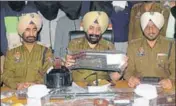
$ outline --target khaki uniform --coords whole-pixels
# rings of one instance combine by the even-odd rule
[[[47,70],[48,68],[52,66],[52,62],[51,61],[52,57],[52,53],[50,49],[42,45],[36,43],[33,48],[31,52],[29,53],[28,49],[23,44],[20,46],[16,48],[12,49],[8,51],[5,60],[4,67],[4,71],[2,75],[2,79],[5,85],[11,88],[15,89],[17,84],[17,83],[32,82],[38,82],[42,83],[43,81],[43,75]],[[46,48],[45,59],[44,57],[44,62],[42,62],[43,56],[45,49]]]
[[[161,36],[159,36],[154,47],[155,48],[150,48],[145,37],[130,41],[128,49],[127,54],[128,58],[129,57],[127,70],[126,71],[124,77],[127,81],[131,76],[141,77],[145,77],[143,76],[150,77],[154,77],[169,78],[174,80],[175,78],[175,42],[174,40],[170,40]],[[172,44],[172,46],[170,52],[170,57],[169,55],[168,57],[169,53],[170,44]],[[173,42],[171,43],[169,42]]]
[[[134,39],[137,39],[143,37],[140,35],[143,35],[143,33],[140,23],[140,18],[143,13],[146,12],[144,8],[145,3],[139,3],[137,4],[136,4],[132,7],[131,12],[129,26],[128,41],[130,41]],[[150,10],[150,11],[163,13],[164,18],[165,22],[163,27],[160,32],[160,34],[164,36],[166,35],[166,31],[168,22],[169,14],[169,10],[165,8],[162,8],[160,4],[161,3],[154,3]]]
[[[68,49],[69,51],[76,52],[83,50],[92,50],[91,48],[90,47],[86,38],[84,37],[80,38],[73,39],[70,43],[69,42]],[[95,71],[92,70],[73,70],[72,72],[73,81],[85,81],[84,78],[85,78],[89,75]],[[103,50],[115,50],[115,49],[114,45],[110,42],[103,39],[101,39],[97,46],[93,49],[94,50],[96,51]],[[109,76],[107,72],[105,72],[97,71],[98,75],[98,79],[109,79]],[[90,83],[96,79],[95,75],[93,75],[89,77],[85,80],[88,81]]]

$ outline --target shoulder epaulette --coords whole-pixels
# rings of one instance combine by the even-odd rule
[[[19,44],[12,45],[14,46],[8,49],[11,50],[18,47],[22,45],[22,43],[18,43]]]
[[[79,43],[83,41],[84,39],[84,37],[78,37],[80,38],[75,38],[70,41],[71,42],[75,42]]]
[[[38,41],[37,44],[42,45],[42,46],[50,48],[50,44],[45,44],[43,43]]]
[[[130,43],[132,43],[142,40],[142,38],[136,38],[138,39],[134,39],[129,42]]]

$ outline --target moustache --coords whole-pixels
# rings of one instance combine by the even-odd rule
[[[92,39],[96,39],[100,37],[99,35],[93,34],[89,34],[89,37]]]
[[[29,39],[31,38],[36,39],[36,37],[34,36],[29,36],[25,38]]]
[[[148,35],[150,36],[154,36],[156,34],[154,33],[149,33]]]

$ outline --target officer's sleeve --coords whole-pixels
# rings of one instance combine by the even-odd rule
[[[75,40],[71,40],[68,45],[68,51],[73,52],[71,51],[76,51],[77,49],[77,41]]]
[[[169,60],[170,65],[169,69],[171,74],[169,77],[171,79],[174,81],[175,81],[175,42],[172,43],[172,47],[171,54]]]
[[[12,52],[10,52],[8,51],[6,55],[4,66],[4,71],[2,75],[2,80],[5,85],[13,89],[16,89],[17,85],[17,83],[19,82],[15,81],[14,76],[15,65],[14,64],[14,58]]]
[[[124,77],[126,80],[130,80],[128,79],[132,76],[134,76],[135,72],[135,63],[134,59],[135,53],[134,53],[132,44],[129,44],[128,47],[127,51],[127,55],[129,59],[128,60],[128,65],[126,71],[125,69]]]
[[[128,41],[131,41],[132,39],[133,34],[132,36],[133,32],[134,28],[133,28],[134,26],[134,22],[135,18],[134,20],[135,16],[135,10],[134,12],[135,9],[134,8],[135,4],[131,10],[130,17],[129,28],[128,37]]]
[[[44,83],[44,76],[49,68],[53,66],[53,61],[52,63],[53,55],[51,49],[48,48],[46,52],[45,57],[44,63],[42,67],[42,73],[38,73],[40,74],[39,77],[40,77],[37,82],[40,83]]]

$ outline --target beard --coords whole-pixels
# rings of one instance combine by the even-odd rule
[[[152,41],[156,40],[158,36],[159,35],[152,34],[148,34],[146,37],[146,35],[144,36],[148,39],[146,40]]]
[[[101,40],[102,36],[100,35],[90,34],[86,34],[86,37],[89,43],[94,44],[96,44]]]
[[[34,43],[35,42],[37,38],[35,36],[31,36],[25,37],[23,34],[22,38],[24,42],[29,43]]]

